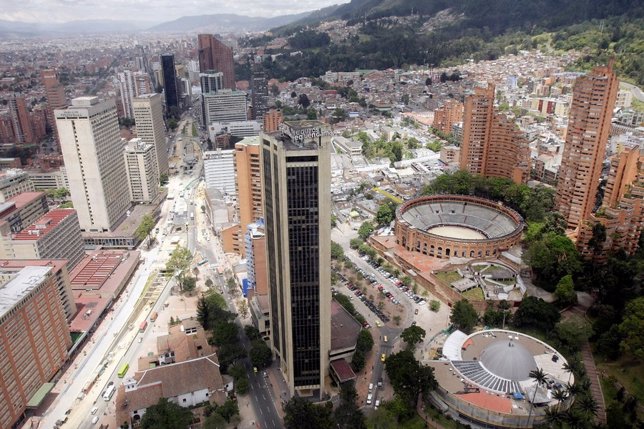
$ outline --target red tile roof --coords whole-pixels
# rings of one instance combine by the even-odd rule
[[[73,209],[54,209],[42,216],[32,224],[13,236],[13,240],[25,240],[36,241],[50,233],[53,230],[62,222],[70,216],[75,215],[76,211]]]
[[[13,207],[9,207],[4,211],[0,213],[0,218],[4,218],[15,210],[19,210],[24,207],[36,200],[41,199],[45,194],[42,192],[24,192],[7,199],[5,203],[14,203]]]
[[[356,379],[356,375],[351,367],[344,358],[336,360],[330,362],[331,369],[337,374],[340,383],[347,381]]]

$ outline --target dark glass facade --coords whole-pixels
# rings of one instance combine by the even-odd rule
[[[287,189],[289,256],[290,264],[289,270],[290,274],[291,312],[293,347],[293,366],[295,386],[303,386],[320,384],[320,314],[319,297],[320,281],[318,199],[318,166],[304,166],[292,167],[287,165]]]
[[[161,62],[164,84],[164,89],[166,108],[168,110],[173,107],[178,107],[178,94],[176,74],[174,59],[174,54],[163,54],[161,57]]]

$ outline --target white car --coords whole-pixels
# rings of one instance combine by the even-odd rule
[[[372,404],[372,400],[373,396],[370,392],[367,397],[366,405],[367,403],[367,405],[371,405]]]
[[[374,406],[374,409],[378,409],[378,408],[380,405],[380,399],[376,399]]]

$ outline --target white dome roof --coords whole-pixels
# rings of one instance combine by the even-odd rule
[[[514,381],[522,381],[528,379],[530,371],[538,369],[534,358],[530,351],[518,341],[507,339],[499,339],[484,349],[481,353],[479,359],[486,369],[497,376]]]

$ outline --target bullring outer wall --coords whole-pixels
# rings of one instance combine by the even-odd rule
[[[397,208],[396,213],[395,235],[397,244],[409,251],[420,253],[432,257],[440,258],[461,257],[476,258],[490,256],[496,256],[501,252],[519,243],[521,237],[524,224],[523,218],[515,211],[494,201],[477,197],[457,195],[434,195],[425,196],[408,201]],[[440,236],[417,228],[402,218],[402,214],[413,207],[441,202],[471,204],[485,207],[501,213],[515,222],[516,226],[512,232],[496,237],[491,237],[484,239],[463,239]],[[451,225],[464,227],[464,224],[438,223],[432,226]]]

